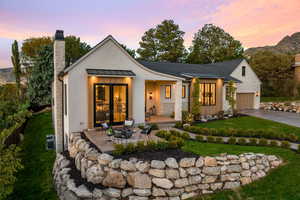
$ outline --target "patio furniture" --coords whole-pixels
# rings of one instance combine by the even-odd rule
[[[141,129],[143,130],[139,133],[146,135],[148,140],[149,138],[150,133],[151,135],[152,127],[149,125],[147,125],[143,128],[145,129]]]

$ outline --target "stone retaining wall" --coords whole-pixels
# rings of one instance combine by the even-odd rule
[[[287,112],[300,113],[300,106],[298,102],[298,104],[294,102],[290,103],[277,103],[267,102],[264,102],[260,103],[260,109],[269,110],[280,111]]]
[[[78,134],[73,134],[70,139],[70,156],[74,158],[76,167],[80,172],[82,177],[88,182],[100,186],[91,192],[84,184],[76,186],[70,174],[71,169],[69,168],[70,162],[67,158],[58,153],[53,171],[55,184],[58,195],[61,200],[86,199],[120,199],[139,200],[154,199],[173,200],[186,199],[198,195],[212,193],[219,190],[232,189],[249,183],[265,176],[270,169],[278,167],[282,163],[281,159],[273,155],[269,155],[249,153],[238,155],[240,156],[223,154],[219,156],[213,157],[183,158],[179,160],[170,157],[163,161],[158,160],[146,161],[142,161],[132,158],[128,160],[114,159],[111,155],[99,152],[94,148]]]

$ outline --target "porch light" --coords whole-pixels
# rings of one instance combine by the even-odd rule
[[[152,92],[149,92],[149,100],[152,100],[153,96],[152,97]]]
[[[255,95],[256,95],[256,97],[260,96],[260,93],[257,91]]]

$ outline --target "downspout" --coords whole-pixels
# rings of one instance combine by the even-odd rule
[[[64,131],[64,111],[65,107],[64,102],[64,86],[63,75],[61,72],[58,76],[58,80],[61,82],[62,86],[62,151],[64,151],[65,150],[64,145],[65,144],[64,139],[65,134]]]

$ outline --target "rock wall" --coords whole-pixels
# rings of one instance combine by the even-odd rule
[[[278,167],[282,163],[281,159],[273,155],[269,155],[249,153],[242,154],[238,156],[234,155],[221,154],[220,156],[213,157],[183,158],[179,160],[170,157],[163,161],[159,160],[143,161],[132,158],[128,160],[114,159],[111,155],[99,152],[94,148],[78,134],[73,134],[70,139],[70,156],[74,158],[76,167],[81,172],[81,177],[85,179],[87,184],[76,185],[74,180],[70,174],[71,170],[69,166],[73,163],[64,156],[58,153],[53,171],[55,186],[60,200],[87,199],[120,199],[139,200],[154,199],[173,200],[186,199],[198,195],[212,193],[216,191],[235,188],[249,183],[265,176],[270,169]],[[90,189],[85,185],[91,185],[98,186]]]
[[[300,104],[298,103],[293,102],[291,103],[278,103],[267,102],[263,103],[260,103],[260,109],[268,110],[279,111],[287,112],[300,113]]]

